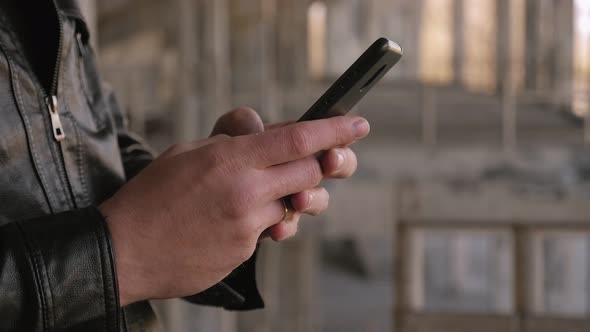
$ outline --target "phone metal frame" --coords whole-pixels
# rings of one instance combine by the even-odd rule
[[[380,38],[367,49],[351,66],[318,100],[297,122],[314,120],[344,115],[348,113],[382,78],[402,57],[403,51],[401,47],[396,43],[386,38]]]

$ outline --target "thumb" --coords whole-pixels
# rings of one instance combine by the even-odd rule
[[[264,132],[264,124],[257,112],[249,108],[238,108],[220,117],[216,123],[212,132],[211,136],[221,135],[236,136],[240,136]]]

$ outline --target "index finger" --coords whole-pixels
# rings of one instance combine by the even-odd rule
[[[264,168],[305,158],[321,151],[340,146],[344,146],[367,136],[370,130],[368,121],[361,117],[340,116],[331,118],[298,123],[270,130],[261,134],[244,137],[246,150],[250,151],[253,164],[257,167]]]

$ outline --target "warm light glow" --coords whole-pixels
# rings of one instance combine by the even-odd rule
[[[574,82],[574,103],[573,108],[575,113],[580,116],[584,116],[590,112],[590,102],[589,98],[590,88],[590,1],[586,0],[576,0],[575,16],[575,59]]]
[[[590,1],[586,0],[576,0],[577,12],[578,17],[577,20],[577,26],[578,32],[582,35],[586,37],[590,35]]]
[[[496,56],[497,34],[495,17],[496,5],[496,0],[481,0],[476,2],[472,1],[464,1],[464,7],[465,60],[463,67],[463,81],[468,88],[483,92],[493,92],[496,84]]]
[[[325,3],[320,1],[315,1],[309,6],[308,15],[308,54],[309,72],[312,78],[319,79],[323,77],[326,71],[327,55],[326,49],[327,41],[327,8]]]
[[[420,39],[420,75],[423,81],[435,84],[446,84],[453,80],[453,50],[452,19],[452,0],[426,0],[424,4],[422,17],[424,22],[422,28]]]

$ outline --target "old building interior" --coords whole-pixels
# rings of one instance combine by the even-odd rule
[[[167,331],[381,332],[388,331],[459,332],[463,331],[566,332],[590,331],[590,0],[151,0],[86,0],[82,2],[93,31],[93,42],[104,78],[113,86],[135,132],[142,134],[157,152],[176,142],[206,137],[217,117],[236,106],[251,106],[269,122],[297,119],[375,38],[386,36],[402,45],[405,57],[354,110],[372,122],[372,136],[355,147],[360,161],[359,173],[350,181],[328,184],[333,198],[326,216],[306,219],[298,237],[284,244],[265,243],[260,249],[259,282],[267,304],[266,310],[239,314],[187,304],[180,300],[153,302]]]

